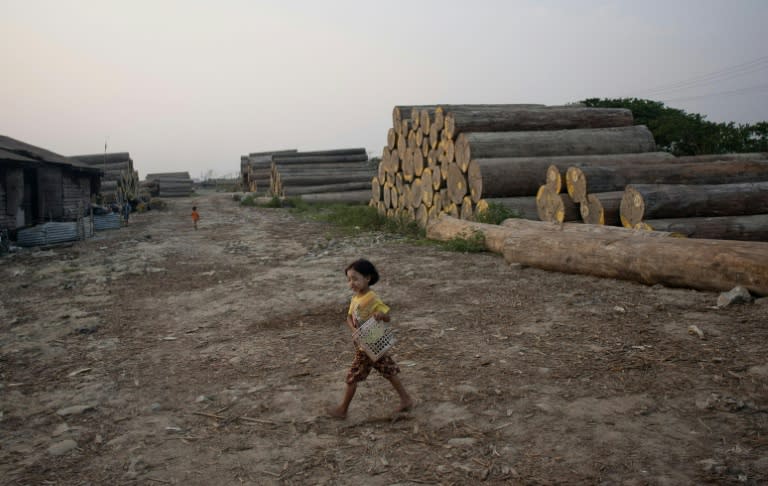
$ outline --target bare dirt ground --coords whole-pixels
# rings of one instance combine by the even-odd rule
[[[330,225],[302,220],[282,209],[242,208],[227,194],[204,194],[194,198],[171,200],[169,210],[135,215],[127,228],[99,233],[96,238],[67,247],[17,253],[0,257],[0,483],[14,485],[98,485],[363,484],[368,485],[459,484],[765,484],[768,480],[768,311],[766,300],[716,309],[717,294],[564,274],[506,265],[499,255],[454,253],[381,234],[342,236]],[[374,372],[360,387],[345,422],[323,416],[325,407],[340,400],[353,348],[343,320],[350,294],[342,271],[346,264],[362,255],[376,263],[383,277],[375,289],[391,307],[399,339],[394,355],[402,369],[401,378],[418,403],[410,413],[392,414],[398,399],[388,383]],[[195,202],[203,215],[199,231],[193,230],[189,214]],[[704,332],[703,339],[687,330],[693,324]]]

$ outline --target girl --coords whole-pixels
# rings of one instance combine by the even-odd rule
[[[380,279],[378,273],[371,261],[360,259],[351,263],[345,270],[349,287],[354,293],[348,311],[346,322],[353,334],[357,327],[372,316],[379,320],[390,322],[389,309],[370,288]],[[400,399],[400,404],[396,412],[408,411],[413,405],[413,401],[406,391],[397,375],[401,371],[394,360],[387,354],[383,356],[377,361],[373,362],[364,351],[358,348],[346,378],[347,387],[341,404],[328,410],[328,414],[337,418],[346,418],[348,408],[356,391],[357,383],[366,379],[372,368],[376,369],[380,374],[392,384]]]

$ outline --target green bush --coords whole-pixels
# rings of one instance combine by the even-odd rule
[[[513,218],[519,218],[520,216],[518,212],[510,209],[498,203],[492,203],[494,202],[488,204],[488,209],[479,213],[477,216],[477,221],[482,223],[493,224],[499,224],[506,219]]]
[[[485,243],[485,237],[483,233],[479,231],[474,231],[472,234],[466,237],[455,237],[450,240],[441,243],[440,246],[447,250],[465,253],[478,253],[487,251]]]
[[[257,205],[255,199],[256,198],[252,195],[247,195],[240,200],[240,205],[243,206],[253,207]]]

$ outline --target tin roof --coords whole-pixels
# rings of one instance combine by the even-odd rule
[[[100,173],[101,169],[89,166],[73,158],[63,156],[42,148],[2,135],[0,135],[0,161],[7,161],[20,163],[26,165],[36,165],[41,163],[65,165],[70,167],[76,170]]]

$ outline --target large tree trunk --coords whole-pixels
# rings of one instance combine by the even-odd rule
[[[725,291],[740,285],[759,295],[768,295],[768,243],[678,238],[617,238],[613,235],[587,235],[564,232],[553,238],[540,231],[521,232],[514,234],[505,239],[503,254],[507,262],[515,262],[547,270],[637,281],[649,285],[660,284],[706,290]]]
[[[476,108],[458,109],[451,109],[447,110],[446,118],[453,127],[448,133],[451,137],[464,132],[491,132],[557,130],[588,128],[602,128],[631,126],[633,122],[632,111],[622,108],[609,108],[565,107],[549,108],[545,107],[535,108],[524,108],[514,105],[502,106],[501,107],[480,109]]]
[[[768,214],[758,214],[756,215],[709,217],[683,218],[647,220],[644,221],[651,229],[677,233],[692,238],[701,238],[768,242]]]
[[[587,193],[597,193],[623,190],[628,184],[721,184],[762,181],[768,180],[768,161],[740,160],[728,161],[666,164],[660,165],[643,165],[612,167],[569,167],[566,176],[566,183],[569,194],[574,201],[579,203],[585,200]]]
[[[620,208],[621,225],[631,227],[647,219],[655,219],[689,217],[730,216],[768,213],[768,181],[751,183],[708,185],[630,185],[625,189]]]
[[[441,127],[447,137],[453,139],[458,133],[455,121],[456,119],[454,114],[459,114],[459,118],[466,119],[465,115],[470,117],[474,116],[487,117],[495,115],[501,117],[505,114],[515,110],[540,109],[546,108],[546,105],[536,104],[485,104],[483,105],[441,105],[444,115],[444,122]],[[496,131],[494,128],[489,131]]]
[[[584,202],[579,204],[580,215],[584,223],[596,225],[606,225],[617,226],[621,224],[620,219],[620,206],[624,191],[617,191],[615,192],[589,194]]]
[[[460,165],[464,164],[468,165],[470,160],[480,158],[580,155],[590,155],[650,152],[656,150],[652,133],[644,126],[638,125],[628,127],[540,131],[500,132],[472,132],[459,134],[456,143],[456,160]]]
[[[488,250],[495,253],[503,253],[505,239],[520,233],[537,233],[542,238],[555,238],[564,233],[595,235],[618,239],[627,238],[659,238],[672,236],[672,233],[628,229],[619,227],[588,225],[577,223],[565,223],[561,224],[516,218],[505,219],[500,225],[487,224],[469,221],[446,215],[443,215],[436,220],[429,223],[426,229],[427,238],[439,241],[448,241],[455,238],[470,238],[476,233],[482,234],[485,245]]]
[[[613,166],[655,164],[674,160],[674,156],[666,152],[647,152],[645,153],[634,153],[603,155],[562,156],[540,157],[514,157],[473,159],[469,164],[467,170],[470,190],[474,198],[487,198],[533,196],[537,193],[539,187],[546,182],[546,171],[551,164],[563,169],[570,167]]]

